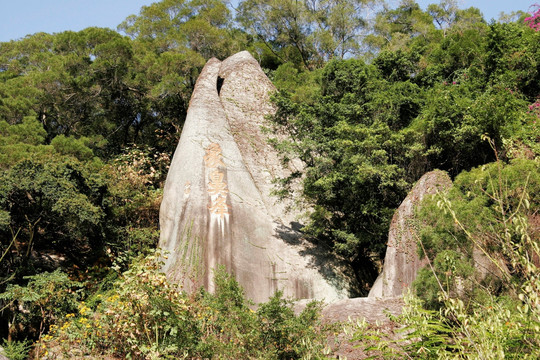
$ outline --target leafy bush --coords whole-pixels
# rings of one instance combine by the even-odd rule
[[[67,314],[73,311],[77,308],[78,295],[77,290],[81,287],[80,283],[70,280],[67,274],[58,269],[52,273],[44,272],[37,275],[24,277],[29,282],[24,286],[9,284],[5,292],[0,294],[0,298],[4,303],[3,310],[7,310],[11,325],[9,330],[10,336],[21,335],[28,337],[33,336],[37,338],[48,331],[49,327],[52,326]],[[17,334],[17,331],[24,328],[25,330],[24,334]]]
[[[108,240],[107,245],[113,252],[115,263],[120,266],[120,270],[125,270],[132,259],[141,254],[146,254],[157,246],[159,233],[156,225],[159,223],[159,209],[161,202],[163,185],[171,158],[165,153],[156,152],[153,148],[134,146],[126,149],[123,153],[111,160],[104,168],[102,172],[107,179],[110,196],[109,200],[112,208],[111,217],[115,220],[113,225],[116,237]]]
[[[467,303],[484,292],[493,293],[504,293],[511,291],[515,297],[517,293],[516,284],[523,280],[524,265],[516,257],[514,250],[526,245],[521,243],[523,235],[533,239],[538,237],[538,229],[536,223],[536,212],[540,205],[540,173],[537,161],[524,159],[517,159],[506,165],[501,162],[493,163],[460,174],[449,191],[447,199],[438,197],[427,200],[419,215],[422,222],[420,237],[422,248],[421,256],[427,255],[432,263],[434,272],[429,268],[422,269],[415,284],[418,294],[426,301],[428,306],[437,306],[440,289],[437,280],[447,292],[460,297]],[[529,256],[533,259],[534,249],[529,247]],[[444,204],[447,213],[442,215],[440,209]],[[452,213],[447,210],[451,206]]]
[[[291,302],[282,298],[282,292],[277,292],[268,302],[261,305],[258,310],[257,314],[259,321],[262,326],[260,336],[264,347],[270,350],[273,358],[282,359],[301,359],[318,354],[318,356],[325,353],[325,347],[319,332],[321,331],[319,321],[321,307],[321,303],[313,302],[309,303],[302,313],[296,316],[291,307]]]
[[[31,347],[31,343],[27,340],[21,341],[12,341],[4,340],[2,344],[3,351],[3,355],[5,355],[8,359],[13,360],[26,360]]]
[[[139,359],[176,358],[213,358],[236,359],[243,358],[276,359],[322,358],[325,350],[324,330],[319,321],[319,307],[316,303],[311,304],[298,316],[292,311],[290,302],[283,299],[279,291],[268,303],[260,305],[258,311],[252,310],[253,305],[246,300],[242,289],[235,280],[222,269],[216,270],[216,290],[214,295],[203,290],[190,295],[179,291],[167,281],[165,274],[160,273],[161,263],[159,254],[155,253],[134,263],[115,283],[111,290],[94,296],[86,302],[79,304],[79,314],[67,314],[63,323],[52,329],[51,334],[43,338],[35,355],[46,359],[46,353],[56,356],[63,352],[67,358],[75,355],[72,344],[77,343],[77,350],[85,354],[98,357],[108,354],[123,358]]]

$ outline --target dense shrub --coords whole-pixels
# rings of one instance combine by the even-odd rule
[[[137,261],[117,280],[109,291],[96,294],[87,301],[79,303],[78,312],[66,314],[64,320],[58,323],[36,348],[34,358],[47,359],[51,356],[64,356],[68,358],[81,353],[97,358],[111,355],[120,358],[143,359],[172,358],[209,358],[238,359],[243,358],[278,359],[322,358],[326,348],[324,330],[319,321],[319,304],[311,303],[300,315],[295,315],[288,300],[283,299],[280,292],[257,309],[245,299],[243,291],[237,282],[222,269],[216,271],[216,292],[212,294],[203,290],[189,295],[169,284],[164,274],[159,271],[162,264],[157,253]],[[78,349],[73,352],[74,343]]]

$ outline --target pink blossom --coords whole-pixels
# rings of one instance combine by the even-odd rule
[[[536,115],[536,117],[540,119],[540,99],[535,102],[536,103],[531,104],[528,106],[529,110],[528,113],[532,115]],[[536,122],[537,121],[533,121],[534,125]]]
[[[536,30],[536,31],[540,31],[540,4],[535,4],[530,7],[532,8],[536,8],[536,10],[532,15],[532,16],[525,18],[524,21],[530,28]]]

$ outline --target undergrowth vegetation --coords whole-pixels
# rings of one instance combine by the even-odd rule
[[[215,271],[216,291],[212,294],[202,289],[194,294],[188,295],[169,283],[164,274],[160,272],[161,264],[159,254],[155,253],[146,257],[137,259],[115,282],[109,291],[100,292],[80,303],[77,310],[66,311],[36,347],[33,357],[43,359],[72,358],[78,356],[89,356],[96,359],[109,356],[116,359],[168,359],[201,358],[240,359],[242,358],[279,359],[321,358],[326,350],[326,331],[320,320],[320,303],[312,302],[297,316],[292,309],[290,301],[283,298],[280,292],[257,308],[246,300],[242,289],[236,281],[222,269]]]

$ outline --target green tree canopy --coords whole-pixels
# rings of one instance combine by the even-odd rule
[[[366,28],[367,6],[373,4],[373,0],[335,1],[308,1],[274,0],[270,1],[254,0],[244,0],[239,3],[237,18],[241,25],[252,35],[281,62],[292,62],[296,65],[308,69],[312,69],[323,66],[324,62],[334,58],[342,58],[359,54],[362,41],[362,31]]]

